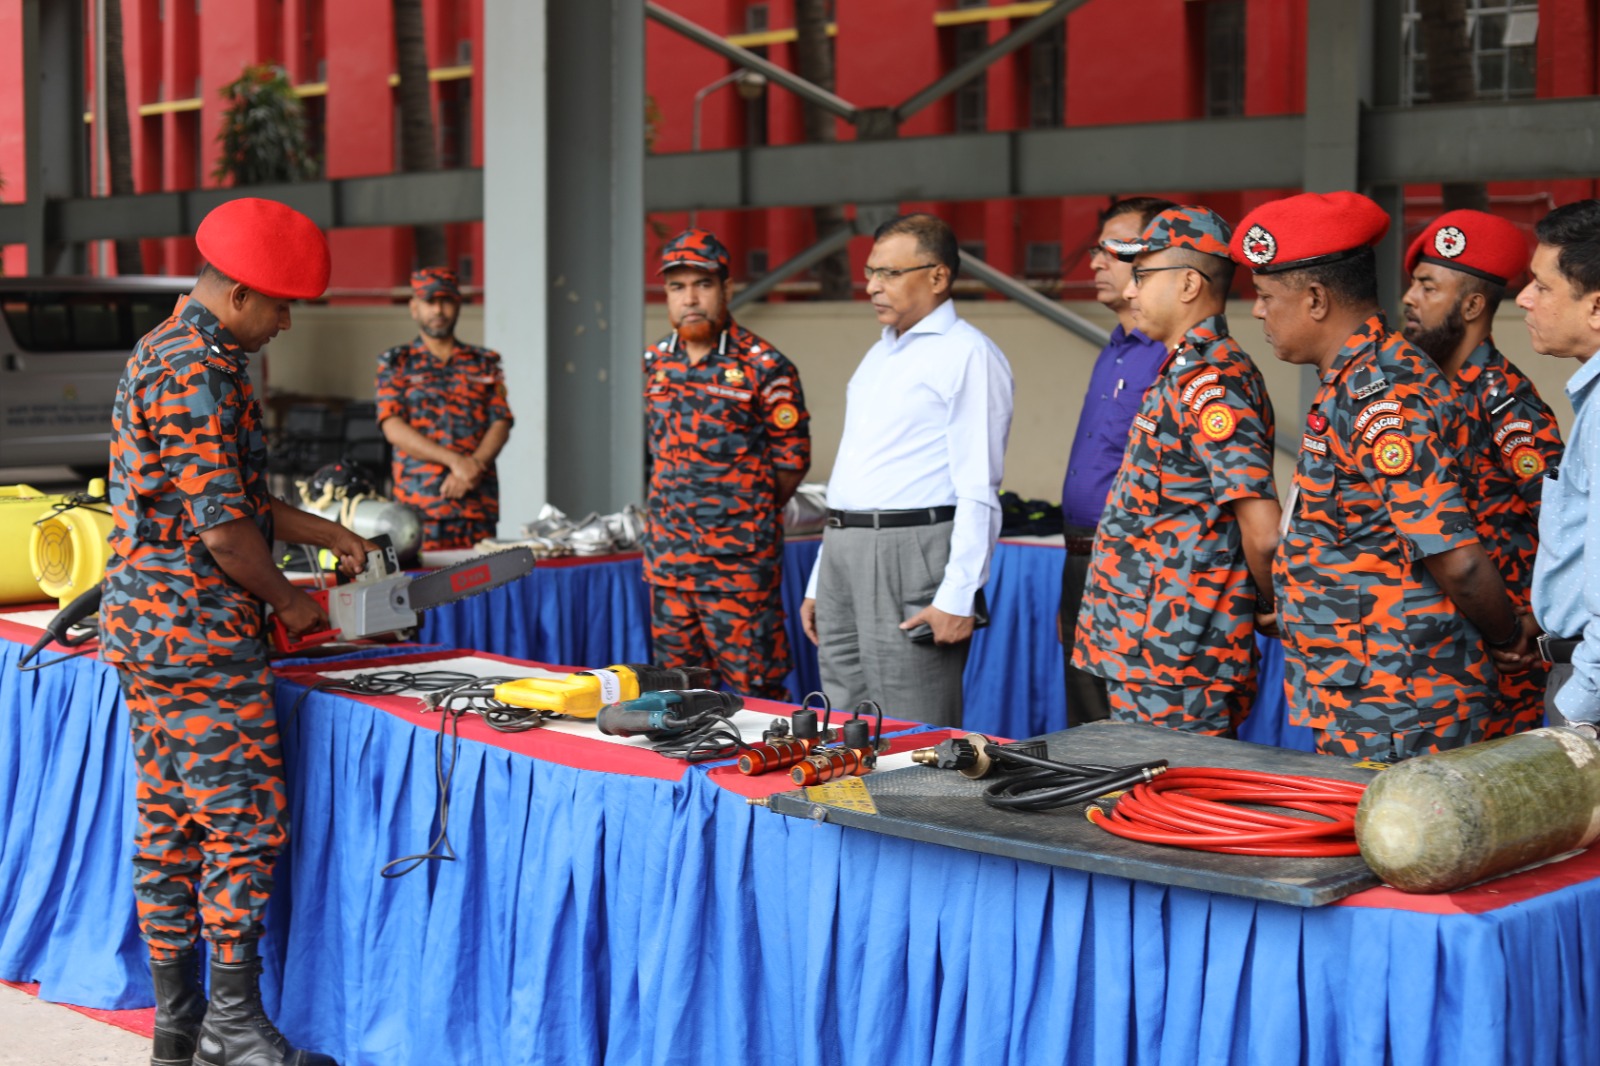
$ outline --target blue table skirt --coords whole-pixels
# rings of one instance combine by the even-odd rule
[[[338,695],[312,694],[294,721],[287,714],[302,688],[279,683],[294,828],[269,913],[267,1001],[292,1038],[336,1055],[345,1066],[411,1063],[795,1064],[1096,1063],[1528,1064],[1593,1062],[1600,1031],[1600,886],[1588,882],[1484,915],[1431,915],[1350,906],[1310,910],[1095,876],[780,817],[718,788],[698,769],[671,783],[573,769],[464,741],[454,781],[451,828],[458,859],[394,881],[376,876],[383,861],[422,850],[434,834],[434,732]],[[19,648],[0,646],[0,978],[42,981],[44,997],[115,1008],[149,1003],[142,953],[134,938],[129,854],[133,798],[121,706],[110,669],[82,660],[23,677],[12,670]]]
[[[649,592],[637,557],[578,565],[543,568],[504,588],[429,612],[424,619],[421,638],[431,643],[486,651],[521,659],[593,666],[650,659]],[[1064,661],[1055,626],[1065,554],[1060,547],[1001,542],[993,555],[988,592],[992,624],[975,635],[965,675],[965,727],[976,731],[1016,738],[1036,736],[1066,727]],[[808,576],[820,549],[820,540],[789,540],[785,546],[781,591],[793,661],[788,683],[793,700],[821,687],[815,649],[800,629],[799,610]],[[1262,638],[1258,701],[1241,732],[1242,740],[1311,751],[1311,731],[1289,725],[1283,691],[1282,649],[1278,641]]]

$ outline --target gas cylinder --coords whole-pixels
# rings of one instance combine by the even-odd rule
[[[1543,728],[1513,736],[1404,761],[1377,775],[1369,784],[1356,812],[1355,831],[1363,859],[1385,882],[1405,892],[1442,893],[1590,844],[1600,835],[1600,744],[1568,728]]]
[[[300,508],[344,526],[361,536],[369,539],[386,533],[401,560],[415,559],[422,540],[422,519],[420,513],[412,506],[377,497],[368,497],[352,500],[332,500],[320,506],[302,501]]]

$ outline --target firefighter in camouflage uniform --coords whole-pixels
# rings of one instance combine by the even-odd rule
[[[500,356],[496,352],[459,341],[454,335],[463,299],[454,273],[437,267],[413,272],[409,309],[421,332],[410,344],[395,347],[379,355],[376,387],[378,423],[394,450],[392,473],[394,499],[419,509],[423,517],[422,550],[466,549],[495,534],[500,509],[495,459],[507,441],[512,424]]]
[[[1520,613],[1531,611],[1531,582],[1538,541],[1538,517],[1544,476],[1558,466],[1564,448],[1556,419],[1530,380],[1496,348],[1491,335],[1494,316],[1508,285],[1525,271],[1529,257],[1526,238],[1511,222],[1476,210],[1456,210],[1439,217],[1422,231],[1407,251],[1405,263],[1411,282],[1404,299],[1407,339],[1431,358],[1452,385],[1460,414],[1462,485],[1481,540],[1497,566]],[[1540,662],[1527,672],[1500,672],[1495,682],[1496,706],[1485,722],[1485,740],[1543,725],[1546,671]]]
[[[1526,653],[1529,641],[1499,574],[1480,542],[1451,453],[1457,435],[1451,387],[1431,361],[1388,327],[1378,304],[1374,245],[1388,229],[1389,218],[1374,202],[1353,192],[1300,195],[1262,205],[1243,220],[1231,240],[1234,258],[1254,271],[1257,296],[1254,312],[1281,361],[1316,367],[1321,383],[1306,419],[1273,571],[1280,625],[1285,643],[1285,685],[1292,722],[1314,729],[1318,752],[1387,762],[1480,740],[1492,707],[1489,647]]]
[[[1097,532],[1076,642],[1075,665],[1106,678],[1113,718],[1214,735],[1233,735],[1251,708],[1256,691],[1258,589],[1268,589],[1280,511],[1273,476],[1274,418],[1261,372],[1228,333],[1224,310],[1234,271],[1228,248],[1230,227],[1218,214],[1200,207],[1172,207],[1155,216],[1137,240],[1105,242],[1107,250],[1135,264],[1126,294],[1140,332],[1168,347],[1168,355],[1144,398]]]
[[[652,639],[656,663],[670,667],[708,667],[736,692],[783,699],[790,658],[780,594],[783,509],[810,465],[809,417],[795,366],[769,343],[733,322],[729,313],[729,254],[711,233],[691,228],[665,244],[660,265],[672,333],[643,353],[643,372],[650,458],[649,519],[645,543],[645,575],[652,592]]]
[[[247,370],[247,355],[290,326],[290,301],[318,296],[326,289],[330,258],[324,236],[308,218],[277,202],[246,197],[223,204],[203,219],[195,238],[206,263],[193,291],[136,347],[117,390],[113,414],[110,499],[114,522],[102,604],[102,657],[117,667],[128,708],[136,766],[135,890],[140,930],[149,948],[156,999],[153,1064],[328,1064],[331,1058],[291,1048],[261,1011],[257,943],[275,861],[285,839],[287,797],[263,624],[266,603],[295,635],[328,625],[323,611],[275,568],[270,547],[274,538],[329,548],[349,573],[361,570],[370,544],[343,528],[270,497],[261,416]],[[210,1005],[200,986],[197,940],[203,934],[212,946]]]

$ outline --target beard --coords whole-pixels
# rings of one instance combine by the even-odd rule
[[[421,324],[421,331],[427,336],[433,339],[440,340],[450,339],[453,335],[455,322],[453,320],[443,325],[433,325],[425,322]]]
[[[1454,355],[1466,333],[1466,325],[1458,301],[1439,324],[1431,328],[1425,328],[1418,324],[1408,323],[1403,332],[1404,337],[1430,357],[1436,363],[1443,364]]]
[[[679,339],[687,343],[704,344],[711,342],[725,328],[726,319],[715,321],[703,318],[681,323],[675,328]]]

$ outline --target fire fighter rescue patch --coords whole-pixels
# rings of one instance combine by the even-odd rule
[[[1200,413],[1199,421],[1202,434],[1211,441],[1220,442],[1228,439],[1233,435],[1238,423],[1237,417],[1232,409],[1221,403],[1212,403]]]
[[[1378,438],[1374,444],[1374,463],[1380,472],[1389,476],[1395,476],[1405,473],[1413,463],[1414,453],[1412,445],[1406,437],[1397,432],[1389,432]]]
[[[1513,468],[1519,476],[1526,480],[1542,475],[1547,467],[1542,455],[1531,446],[1523,446],[1516,449],[1511,456]]]

